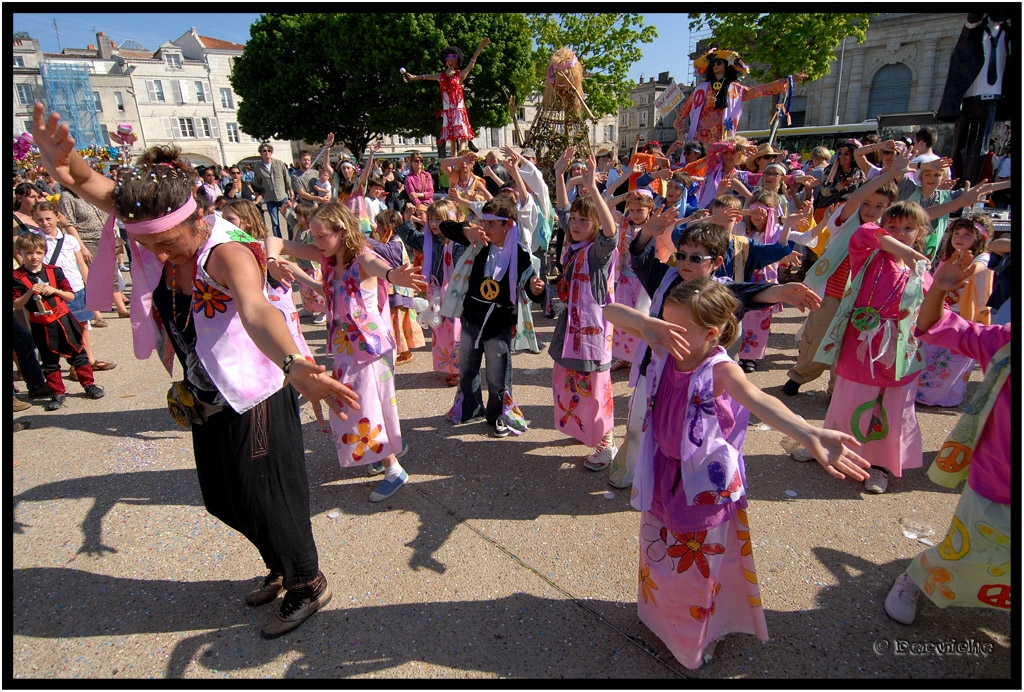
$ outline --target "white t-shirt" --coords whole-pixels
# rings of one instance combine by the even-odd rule
[[[85,282],[79,270],[75,254],[81,250],[81,246],[77,239],[73,236],[66,235],[58,230],[56,235],[52,237],[46,235],[47,249],[43,264],[55,264],[61,268],[72,289],[76,293],[85,288]],[[61,237],[65,239],[56,262],[51,262],[52,255]]]
[[[386,204],[381,200],[364,197],[370,216],[371,220],[375,220],[377,214],[386,209]]]

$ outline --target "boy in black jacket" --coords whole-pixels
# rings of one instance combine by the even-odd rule
[[[527,431],[527,425],[512,397],[511,345],[517,322],[517,291],[522,284],[532,302],[540,303],[545,294],[545,284],[536,274],[529,252],[519,244],[516,205],[507,195],[499,195],[484,205],[482,226],[445,220],[439,229],[448,238],[461,245],[469,246],[459,262],[442,306],[442,314],[451,317],[461,316],[460,373],[459,391],[447,418],[454,423],[467,422],[484,414],[496,437],[506,437],[511,430],[518,434]],[[481,387],[480,366],[485,354],[487,359],[488,403],[484,409]]]

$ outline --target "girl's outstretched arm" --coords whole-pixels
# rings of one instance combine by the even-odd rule
[[[860,481],[867,480],[870,463],[854,452],[853,448],[860,447],[860,443],[851,435],[834,430],[818,428],[811,425],[805,420],[791,412],[782,401],[761,391],[747,379],[739,365],[733,362],[725,362],[714,367],[716,395],[722,390],[726,391],[735,401],[759,417],[764,423],[788,435],[806,447],[831,476],[842,479],[848,476]]]

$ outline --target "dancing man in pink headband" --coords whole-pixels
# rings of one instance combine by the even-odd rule
[[[271,603],[283,589],[286,595],[262,629],[263,637],[272,638],[288,633],[329,602],[332,591],[320,569],[309,517],[310,511],[297,391],[311,402],[318,421],[323,422],[320,401],[326,401],[333,415],[341,415],[342,405],[358,409],[357,396],[314,362],[300,355],[281,313],[266,299],[266,262],[261,244],[221,218],[204,217],[193,196],[196,174],[173,147],[153,147],[116,183],[91,169],[74,149],[75,143],[56,112],[44,121],[42,103],[35,104],[33,134],[45,165],[55,179],[110,215],[89,278],[89,306],[110,310],[115,244],[114,212],[124,222],[133,253],[131,318],[136,357],[146,359],[155,349],[170,374],[176,355],[185,377],[168,391],[168,406],[176,422],[191,429],[198,478],[207,511],[244,535],[257,549],[270,573],[245,597],[251,607]]]

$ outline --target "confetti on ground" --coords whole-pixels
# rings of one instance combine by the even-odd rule
[[[790,497],[797,497],[798,493],[792,490],[787,490],[786,489],[785,494]]]

